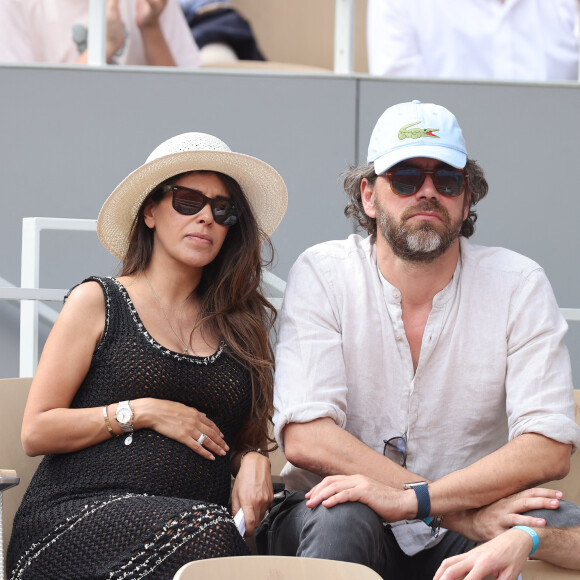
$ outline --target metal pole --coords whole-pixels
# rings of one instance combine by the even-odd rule
[[[87,63],[90,65],[106,65],[106,0],[90,0],[89,11],[88,55]]]
[[[336,0],[335,11],[335,39],[334,62],[334,72],[342,74],[350,74],[353,72],[354,54],[354,0]]]
[[[20,315],[20,377],[33,377],[36,368],[38,359],[38,300],[22,300]],[[39,233],[37,218],[23,218],[22,235],[21,276],[21,288],[39,288]]]

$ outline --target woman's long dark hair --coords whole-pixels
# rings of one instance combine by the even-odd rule
[[[236,181],[229,176],[218,172],[200,171],[200,173],[214,173],[224,185],[240,212],[238,223],[230,228],[220,251],[214,260],[203,268],[201,280],[194,292],[201,304],[200,319],[195,327],[226,342],[232,353],[250,372],[252,385],[252,410],[232,447],[235,451],[263,446],[265,442],[273,442],[269,430],[273,408],[273,380],[274,356],[269,337],[276,318],[276,311],[263,294],[260,286],[262,267],[271,264],[273,257],[273,248],[269,238],[259,228],[244,193]],[[122,276],[137,274],[145,269],[151,260],[153,245],[153,231],[145,224],[144,209],[149,202],[159,203],[165,194],[157,187],[143,202],[132,227],[129,246],[120,272]],[[160,185],[171,184],[188,173],[172,176]],[[262,248],[267,250],[267,259],[263,259]]]

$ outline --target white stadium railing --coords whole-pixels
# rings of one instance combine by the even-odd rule
[[[21,377],[33,376],[38,363],[38,327],[40,317],[52,325],[58,315],[58,311],[42,303],[44,301],[61,302],[69,289],[54,289],[40,288],[40,235],[43,230],[78,231],[96,231],[96,220],[84,219],[31,217],[23,219],[22,236],[21,287],[17,287],[0,277],[0,300],[15,301],[20,302],[20,360],[19,371]],[[270,272],[264,271],[263,276],[264,291],[272,305],[280,310],[286,282]],[[560,308],[564,318],[569,321],[580,321],[580,308]]]
[[[96,220],[86,219],[32,217],[23,219],[21,269],[21,287],[17,287],[0,277],[0,300],[20,301],[20,354],[19,373],[21,377],[34,376],[38,362],[38,335],[39,317],[52,324],[59,313],[40,301],[50,301],[61,302],[69,289],[54,289],[40,288],[40,239],[42,230],[79,231],[96,232]],[[263,288],[268,298],[275,308],[280,309],[286,282],[266,270],[263,274]]]

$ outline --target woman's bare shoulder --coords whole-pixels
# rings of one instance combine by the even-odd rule
[[[82,283],[73,288],[67,298],[65,304],[70,307],[79,308],[77,307],[104,309],[105,302],[103,290],[101,286],[97,281],[91,280]]]

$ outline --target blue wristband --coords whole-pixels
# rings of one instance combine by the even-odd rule
[[[518,525],[511,528],[512,529],[518,529],[523,531],[527,533],[532,538],[533,544],[532,549],[529,554],[530,556],[535,553],[539,545],[539,536],[531,527]]]

